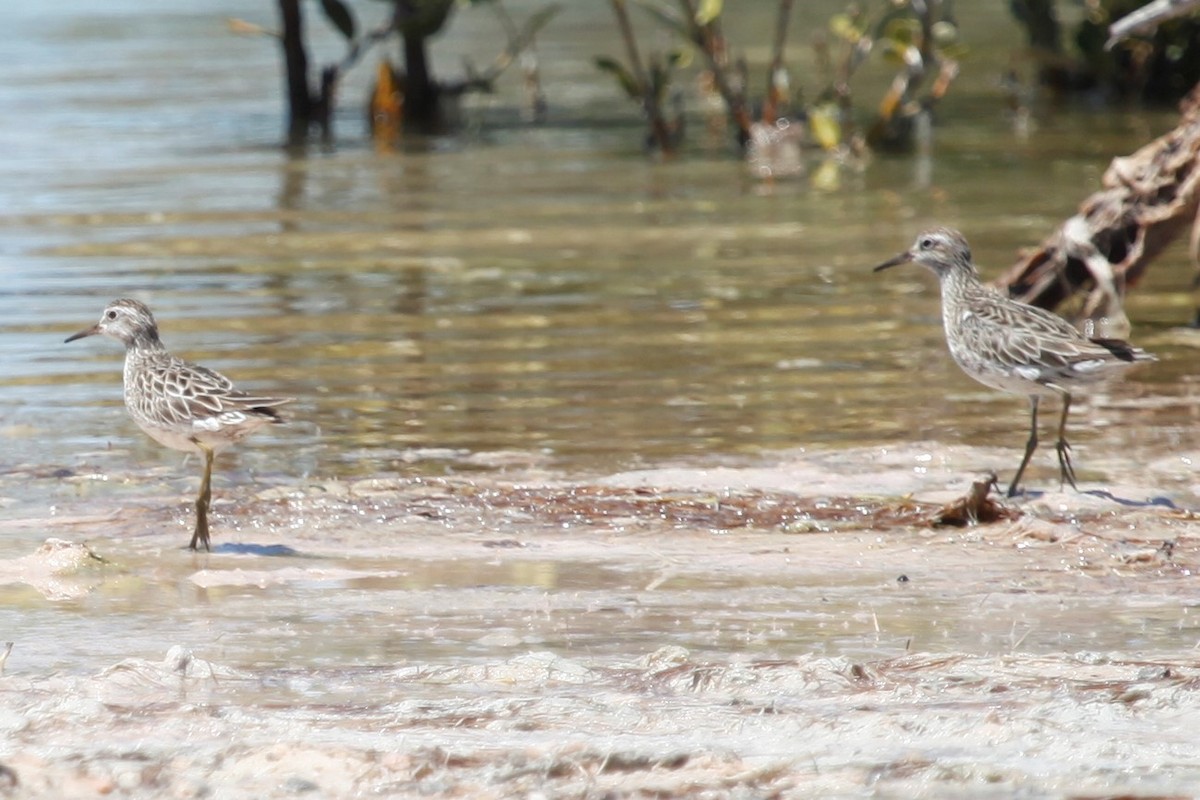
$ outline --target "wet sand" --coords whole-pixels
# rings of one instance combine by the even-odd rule
[[[23,797],[258,797],[443,796],[447,797],[1190,796],[1200,790],[1200,629],[1194,615],[1199,526],[1190,474],[1175,458],[1076,492],[1047,491],[1006,505],[1008,517],[986,525],[940,526],[931,521],[972,483],[964,464],[1006,463],[1008,452],[914,444],[901,448],[784,454],[762,463],[674,467],[572,479],[535,466],[434,478],[388,477],[290,487],[219,486],[212,554],[190,555],[186,497],[122,490],[60,506],[53,519],[13,518],[0,528],[30,541],[29,552],[0,562],[0,590],[22,613],[8,622],[15,645],[0,682],[1,792]],[[1032,486],[1053,483],[1041,463]]]

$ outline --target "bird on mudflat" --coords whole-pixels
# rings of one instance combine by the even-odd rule
[[[1073,394],[1109,379],[1136,363],[1158,360],[1154,356],[1122,340],[1086,337],[1062,318],[1046,310],[1016,301],[981,282],[966,239],[956,230],[940,227],[921,232],[908,250],[874,268],[875,272],[908,263],[920,264],[939,277],[945,337],[951,355],[964,372],[982,384],[1006,392],[1028,396],[1031,404],[1031,427],[1024,455],[1006,495],[1016,496],[1024,472],[1038,443],[1037,420],[1040,398],[1058,395],[1062,398],[1062,411],[1058,426],[1056,446],[1062,482],[1078,489],[1065,429]]]
[[[211,476],[214,457],[218,452],[238,442],[265,424],[285,421],[275,409],[293,400],[247,393],[236,389],[228,378],[210,369],[188,362],[169,353],[161,342],[154,317],[146,305],[133,299],[116,299],[106,306],[98,323],[67,338],[68,343],[88,336],[105,335],[120,341],[126,348],[124,367],[124,400],[127,411],[137,425],[154,440],[170,449],[201,454],[205,464],[200,490],[195,503],[196,524],[189,548],[195,551],[200,544],[210,551],[208,516],[211,501]]]

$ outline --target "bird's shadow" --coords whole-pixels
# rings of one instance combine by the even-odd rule
[[[221,554],[244,555],[267,557],[303,557],[303,553],[289,546],[281,544],[273,544],[269,545],[249,543],[224,543],[211,548],[211,554]]]
[[[1078,493],[1104,499],[1126,507],[1149,508],[1165,508],[1173,510],[1183,510],[1169,498],[1164,496],[1153,497],[1142,500],[1122,497],[1118,496],[1107,490],[1101,489],[1078,490]],[[1033,500],[1039,499],[1049,492],[1038,490],[1024,490],[1018,497]]]
[[[1086,494],[1105,499],[1123,506],[1134,507],[1156,507],[1174,510],[1183,510],[1169,498],[1164,496],[1153,497],[1143,500],[1138,500],[1116,496],[1107,490],[1096,489],[1096,490],[1081,491],[1080,494]]]

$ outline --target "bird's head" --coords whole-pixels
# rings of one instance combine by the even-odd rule
[[[949,228],[938,227],[929,229],[919,234],[908,250],[875,267],[874,272],[907,263],[916,263],[929,269],[940,277],[960,268],[973,273],[974,268],[968,243],[961,233]]]
[[[69,342],[86,337],[100,334],[114,338],[128,346],[138,341],[158,342],[157,326],[153,316],[148,307],[138,301],[130,299],[117,299],[108,304],[96,324],[69,337],[64,341]]]

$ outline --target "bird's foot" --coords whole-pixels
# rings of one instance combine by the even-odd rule
[[[202,545],[207,552],[211,552],[210,543],[209,530],[207,518],[208,503],[202,498],[197,501],[196,506],[197,518],[194,533],[189,545],[189,550],[196,551],[199,549],[198,545]]]
[[[189,544],[189,549],[193,551],[198,551],[201,544],[206,552],[211,552],[209,533],[206,525],[202,530],[198,525]]]
[[[1070,444],[1064,439],[1059,439],[1056,445],[1056,450],[1058,457],[1060,468],[1060,487],[1069,483],[1074,490],[1078,491],[1076,480],[1075,471],[1070,456]]]

